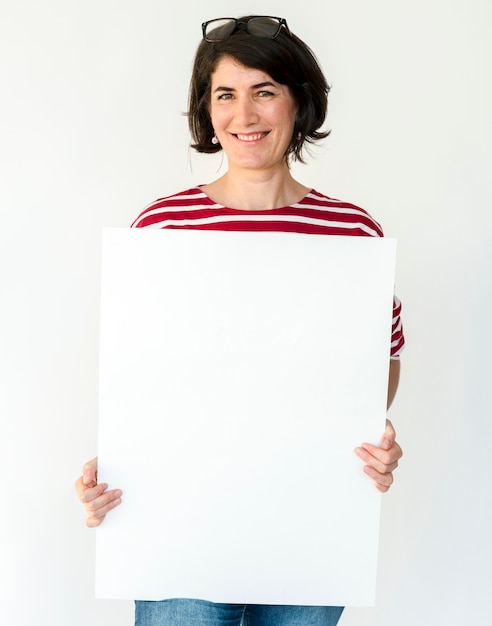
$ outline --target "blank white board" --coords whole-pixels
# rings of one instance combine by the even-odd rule
[[[377,443],[384,432],[396,243],[391,239],[274,233],[241,233],[185,230],[109,229],[104,231],[101,317],[99,479],[123,490],[123,502],[97,530],[96,596],[148,600],[182,597],[234,603],[368,606],[374,604],[379,524],[380,496],[352,450],[364,441]]]

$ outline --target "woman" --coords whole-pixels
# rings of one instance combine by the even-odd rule
[[[326,117],[328,85],[314,56],[308,47],[290,31],[284,18],[250,16],[237,19],[229,18],[212,20],[203,24],[203,39],[197,51],[190,87],[189,124],[195,150],[210,153],[224,150],[228,160],[228,171],[215,181],[154,202],[144,210],[134,222],[133,227],[176,228],[252,231],[264,230],[337,235],[382,236],[381,228],[363,209],[327,197],[295,180],[288,167],[291,160],[302,160],[304,145],[326,137],[328,133],[320,130]],[[158,602],[136,602],[136,625],[183,624],[281,626],[334,626],[338,621],[344,607],[312,607],[214,604],[200,600],[177,599]],[[365,471],[381,492],[387,491],[393,482],[392,474],[402,453],[389,420],[379,448],[366,443],[354,450],[363,462]],[[122,491],[97,482],[97,459],[84,466],[83,475],[76,483],[77,492],[88,513],[87,526],[98,526],[108,512],[120,504]],[[404,344],[399,316],[400,304],[395,298],[388,395],[388,407],[396,392],[399,374],[399,356]]]

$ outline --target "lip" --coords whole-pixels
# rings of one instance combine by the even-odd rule
[[[233,136],[239,141],[243,143],[256,143],[264,138],[268,135],[270,131],[261,131],[263,132],[245,133],[232,133]]]

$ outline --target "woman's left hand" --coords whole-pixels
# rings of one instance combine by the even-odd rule
[[[398,461],[402,456],[403,452],[396,440],[396,433],[391,423],[387,418],[385,431],[381,441],[381,446],[378,447],[368,443],[364,443],[354,451],[359,457],[366,464],[363,469],[366,474],[373,479],[378,490],[382,492],[387,492],[393,482],[393,471],[398,467]]]

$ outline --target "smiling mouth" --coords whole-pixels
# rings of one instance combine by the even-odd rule
[[[241,141],[250,142],[257,141],[265,137],[270,133],[268,132],[260,132],[262,133],[240,134],[235,134],[234,136]]]

